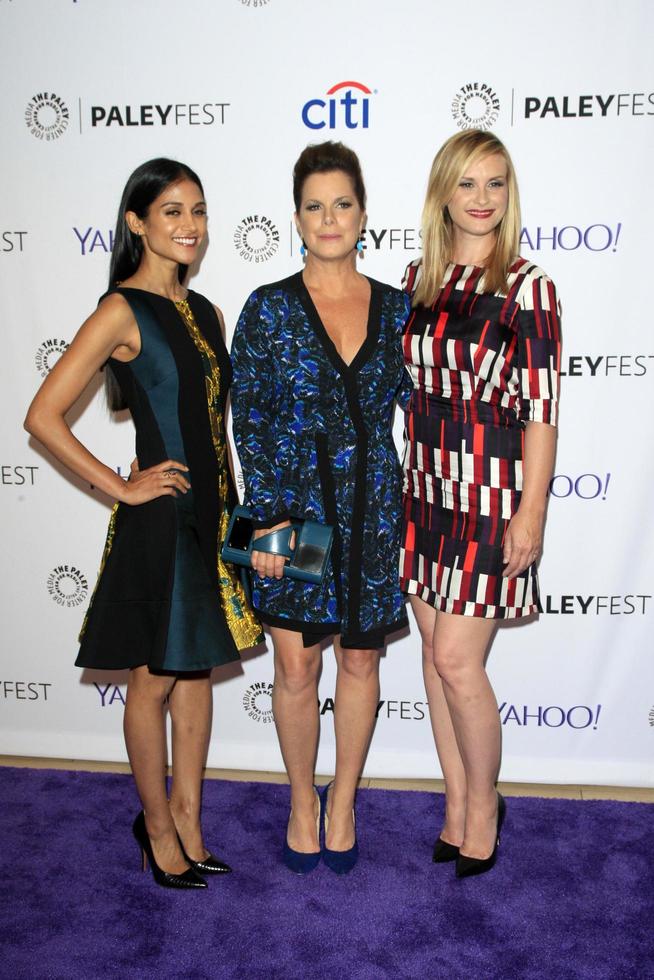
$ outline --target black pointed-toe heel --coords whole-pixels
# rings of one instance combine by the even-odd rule
[[[186,851],[180,836],[178,832],[177,836],[183,856],[190,866],[198,875],[209,874],[224,874],[232,872],[232,868],[211,852],[204,858],[200,861],[196,861],[189,856]]]
[[[151,842],[147,833],[145,822],[144,812],[142,810],[134,821],[132,829],[135,838],[141,849],[144,872],[149,864],[154,878],[157,884],[163,887],[181,889],[202,889],[207,888],[207,882],[190,867],[181,874],[175,874],[165,871],[159,867],[154,857]]]
[[[433,848],[432,859],[433,863],[445,863],[455,861],[458,857],[460,852],[459,847],[444,840],[439,836],[435,843]]]
[[[500,831],[505,818],[506,808],[505,800],[498,791],[497,795],[498,799],[496,840],[491,855],[485,859],[479,859],[464,855],[460,851],[456,861],[456,878],[463,878],[477,875],[485,873],[491,870],[496,861],[498,849],[500,842]]]

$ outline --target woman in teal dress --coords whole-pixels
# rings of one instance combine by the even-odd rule
[[[25,428],[78,476],[115,499],[99,578],[82,631],[77,666],[101,669],[129,669],[124,726],[127,749],[143,808],[132,828],[159,884],[169,887],[207,887],[203,875],[228,871],[229,867],[205,849],[200,824],[201,779],[210,735],[212,701],[211,668],[238,659],[239,651],[260,641],[260,626],[250,610],[237,574],[219,558],[220,547],[236,497],[228,463],[224,418],[231,369],[222,334],[221,313],[205,298],[182,285],[189,264],[196,259],[206,233],[206,206],[200,179],[185,164],[158,158],[142,165],[130,177],[121,200],[110,274],[110,288],[38,391],[26,417]],[[75,438],[64,417],[104,364],[111,409],[129,408],[135,427],[138,465],[126,483]],[[165,702],[172,719],[172,785],[169,800],[166,791]]]

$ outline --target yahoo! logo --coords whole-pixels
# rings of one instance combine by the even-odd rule
[[[610,249],[616,253],[623,223],[617,222],[613,227],[607,224],[599,223],[592,224],[584,228],[575,225],[553,226],[549,227],[535,226],[523,227],[521,231],[520,244],[533,251],[550,250],[574,251],[580,249],[585,249],[592,252],[602,252]]]
[[[73,227],[73,231],[79,242],[82,256],[90,254],[99,249],[103,254],[109,253],[113,250],[114,242],[114,233],[112,229],[104,230],[90,226],[85,229],[81,228]]]
[[[602,475],[589,473],[583,473],[576,477],[563,474],[556,474],[549,483],[549,492],[553,497],[564,498],[575,496],[584,500],[588,500],[600,498],[605,501],[608,491],[608,487],[611,477],[611,472]]]
[[[575,705],[569,708],[554,705],[544,706],[538,705],[531,709],[526,705],[510,705],[504,702],[499,706],[499,710],[502,726],[513,723],[521,727],[528,726],[557,728],[566,726],[577,730],[591,728],[597,731],[602,704],[598,704],[594,706],[582,705]]]
[[[94,681],[94,685],[100,697],[101,707],[109,706],[116,702],[121,705],[125,706],[125,695],[119,686],[114,684],[108,684],[103,687]]]
[[[354,81],[343,81],[331,87],[326,94],[332,97],[327,100],[321,98],[310,100],[304,104],[301,115],[304,125],[311,129],[316,130],[324,128],[335,129],[341,120],[347,129],[364,128],[369,128],[369,100],[366,96],[373,94],[372,90],[362,83]],[[353,94],[353,89],[362,94],[357,96]],[[342,97],[335,97],[337,93],[342,93]]]

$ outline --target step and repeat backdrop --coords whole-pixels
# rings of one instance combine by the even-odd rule
[[[654,337],[650,309],[651,174],[654,162],[654,85],[649,46],[654,20],[649,2],[553,1],[545,7],[471,1],[463,8],[425,0],[186,0],[0,0],[2,171],[0,206],[0,310],[2,337],[1,538],[2,649],[0,687],[0,753],[105,760],[125,759],[121,728],[127,676],[75,669],[76,637],[96,578],[111,502],[67,474],[22,431],[22,420],[31,397],[106,288],[115,216],[124,182],[135,166],[153,156],[169,155],[189,163],[203,179],[210,212],[210,245],[190,284],[223,307],[229,335],[246,297],[258,284],[279,279],[300,268],[299,243],[292,224],[291,167],[306,143],[339,138],[354,148],[362,160],[370,197],[362,271],[395,284],[420,250],[420,217],[429,166],[438,147],[453,132],[473,125],[494,130],[506,143],[516,164],[523,199],[522,253],[552,275],[563,301],[564,347],[559,445],[540,572],[543,612],[535,621],[500,627],[488,660],[503,729],[503,779],[527,781],[654,785],[654,571],[652,518]],[[383,662],[378,722],[366,769],[368,776],[439,776],[422,682],[419,637],[414,629],[388,646]],[[208,764],[230,768],[282,770],[271,711],[271,642],[215,678],[215,719]],[[70,414],[75,434],[120,474],[127,474],[135,450],[130,419],[109,417],[99,379]],[[333,768],[334,660],[328,647],[320,687],[322,726],[318,771]]]

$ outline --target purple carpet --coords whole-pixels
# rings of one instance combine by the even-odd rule
[[[356,803],[362,856],[352,875],[340,879],[323,866],[305,879],[290,874],[278,860],[290,797],[286,786],[207,780],[204,792],[204,825],[207,842],[236,869],[232,875],[211,881],[207,892],[180,893],[161,889],[140,868],[140,856],[129,827],[139,807],[131,778],[122,775],[0,768],[2,807],[2,859],[0,976],[15,978],[193,978],[245,978],[365,980],[376,978],[446,978],[450,980],[574,980],[654,978],[654,810],[650,804],[510,798],[497,867],[488,875],[457,882],[451,865],[432,865],[431,846],[443,811],[443,797],[420,792],[361,790]]]

